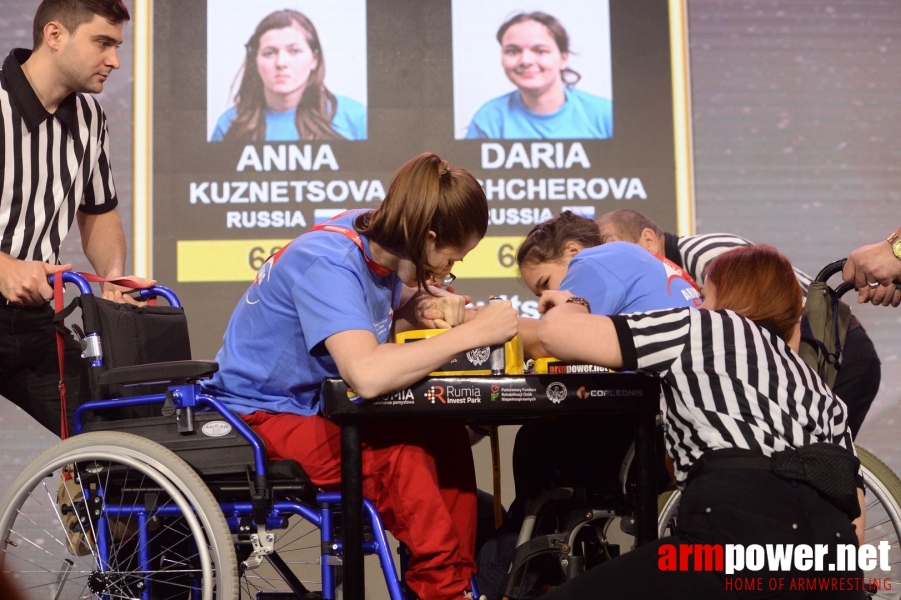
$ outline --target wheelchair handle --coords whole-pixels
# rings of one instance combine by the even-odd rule
[[[170,306],[178,308],[182,306],[176,294],[170,289],[164,286],[156,285],[150,288],[141,289],[135,291],[140,295],[141,299],[148,300],[155,297],[163,297],[168,302]]]
[[[75,284],[81,294],[92,294],[93,292],[90,283],[82,276],[78,273],[73,271],[66,271],[62,273],[63,284],[70,283]],[[50,275],[48,278],[49,283],[52,287],[54,283],[55,275]]]
[[[819,282],[826,282],[836,273],[840,272],[844,267],[847,260],[846,258],[842,258],[826,265],[817,275],[814,281]]]
[[[147,300],[157,297],[162,297],[168,302],[170,306],[178,308],[182,306],[176,294],[170,289],[164,286],[156,285],[150,288],[137,289],[135,293],[139,295],[140,299]],[[78,272],[70,271],[66,271],[62,273],[63,283],[71,283],[75,285],[81,294],[93,294],[90,282]],[[55,275],[49,275],[48,280],[50,285],[53,285]]]
[[[826,265],[817,275],[814,281],[819,282],[826,282],[835,274],[842,271],[847,261],[847,258],[842,258]],[[848,292],[857,289],[854,282],[844,282],[834,289],[836,296],[840,298]],[[895,283],[896,289],[901,290],[901,283]]]

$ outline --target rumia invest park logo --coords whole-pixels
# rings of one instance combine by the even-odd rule
[[[426,398],[430,403],[435,404],[437,400],[440,404],[446,404],[447,402],[445,396],[445,390],[444,386],[434,385],[429,388],[425,395]]]
[[[481,389],[476,386],[454,385],[432,385],[424,395],[426,400],[433,404],[439,403],[446,404],[477,404],[481,403]]]

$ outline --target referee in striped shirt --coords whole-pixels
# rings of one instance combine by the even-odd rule
[[[837,543],[857,544],[864,527],[862,482],[846,420],[845,406],[796,352],[800,338],[801,291],[788,260],[771,246],[751,245],[722,254],[709,264],[700,310],[674,309],[609,317],[591,315],[579,304],[567,302],[569,291],[544,292],[539,309],[546,313],[538,332],[540,342],[557,358],[659,375],[666,406],[666,448],[675,461],[677,479],[682,490],[679,534],[657,541],[602,564],[545,596],[548,600],[602,598],[733,598],[721,571],[667,571],[659,569],[658,550],[664,544],[823,544],[830,549],[824,564],[835,563]],[[785,572],[743,571],[737,576],[761,578],[767,591],[770,578],[860,576],[860,571],[795,571]],[[863,592],[818,593],[817,598],[863,598]],[[820,464],[822,477],[815,476],[811,454]],[[786,459],[803,466],[793,472],[786,469]]]
[[[686,270],[698,283],[702,282],[704,270],[709,262],[722,253],[737,247],[749,246],[753,243],[734,234],[718,233],[680,237],[662,230],[654,221],[637,211],[628,208],[607,213],[598,218],[602,240],[606,242],[620,240],[635,243],[664,256]],[[857,319],[852,315],[843,351],[842,366],[835,379],[833,390],[846,403],[848,410],[848,423],[852,436],[856,436],[869,409],[878,392],[881,379],[881,364],[872,341]],[[813,278],[795,267],[794,273],[805,294]]]
[[[60,429],[59,373],[48,276],[71,268],[70,264],[59,264],[59,247],[75,220],[81,231],[84,252],[97,274],[105,278],[123,277],[126,254],[125,239],[119,214],[109,155],[110,145],[106,118],[98,102],[86,93],[99,93],[112,71],[120,66],[116,48],[122,43],[123,25],[130,15],[120,0],[44,0],[37,9],[33,27],[34,50],[15,49],[5,58],[0,73],[0,395],[11,400],[58,436]],[[81,361],[79,343],[67,339],[66,366],[69,418],[81,401],[87,398],[88,384]],[[130,301],[118,287],[106,285],[103,297],[118,301]]]

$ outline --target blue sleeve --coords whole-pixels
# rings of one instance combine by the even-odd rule
[[[578,97],[582,100],[585,113],[585,117],[591,125],[596,131],[596,138],[601,139],[613,137],[613,109],[611,100],[585,92],[578,92]]]
[[[357,125],[355,136],[355,140],[366,140],[368,136],[368,132],[367,111],[365,106],[360,105],[360,113],[356,121]]]
[[[613,137],[614,130],[613,127],[613,114],[612,103],[610,100],[602,99],[601,110],[599,111],[599,115],[601,123],[601,126],[606,133],[607,138]]]
[[[349,330],[362,330],[369,331],[376,335],[366,300],[363,286],[357,273],[343,265],[333,263],[319,257],[306,271],[303,277],[296,278],[292,290],[293,299],[301,324],[308,352],[332,335]]]
[[[466,134],[465,139],[489,139],[489,137],[485,131],[476,123],[474,119],[470,124],[467,130]]]
[[[217,142],[222,141],[236,115],[235,107],[232,107],[225,111],[219,118],[215,128],[210,138],[209,142]]]
[[[499,136],[492,136],[489,130],[496,129],[493,125],[489,108],[487,103],[476,111],[468,128],[465,139],[499,139]]]
[[[339,134],[349,140],[358,141],[367,139],[367,109],[365,105],[352,99],[342,96],[336,96],[337,107],[335,115],[332,121],[333,126]]]
[[[625,288],[620,280],[614,276],[605,268],[594,261],[581,260],[577,256],[570,263],[566,276],[561,284],[561,289],[566,290],[589,301],[592,314],[609,316],[621,313],[625,305]]]

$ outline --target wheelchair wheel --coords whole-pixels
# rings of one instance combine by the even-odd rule
[[[894,472],[870,452],[858,446],[856,450],[861,461],[866,493],[866,528],[864,536],[864,543],[876,546],[886,540],[890,545],[888,562],[892,570],[888,572],[877,569],[862,572],[865,578],[873,578],[873,583],[869,589],[873,598],[898,598],[897,585],[895,590],[876,589],[875,580],[891,579],[892,583],[897,583],[901,574],[901,481]]]
[[[183,461],[167,449],[147,439],[121,432],[97,432],[78,435],[59,443],[40,454],[17,476],[0,505],[0,570],[26,598],[83,599],[109,598],[174,599],[229,599],[237,597],[237,571],[233,544],[219,506],[198,475]],[[68,482],[61,479],[61,469],[70,475]]]
[[[901,481],[895,473],[869,451],[858,446],[856,450],[861,462],[866,494],[866,529],[864,535],[864,543],[876,546],[882,541],[889,542],[889,563],[891,570],[887,572],[877,568],[869,571],[863,571],[862,575],[868,583],[868,592],[872,598],[898,598],[898,591],[880,589],[875,582],[889,580],[895,584],[901,576]],[[660,495],[659,501],[658,537],[664,537],[672,533],[678,514],[678,508],[681,492],[677,490]]]
[[[678,511],[678,506],[681,494],[680,490],[667,490],[658,496],[658,539],[674,533],[675,525],[675,521]]]

